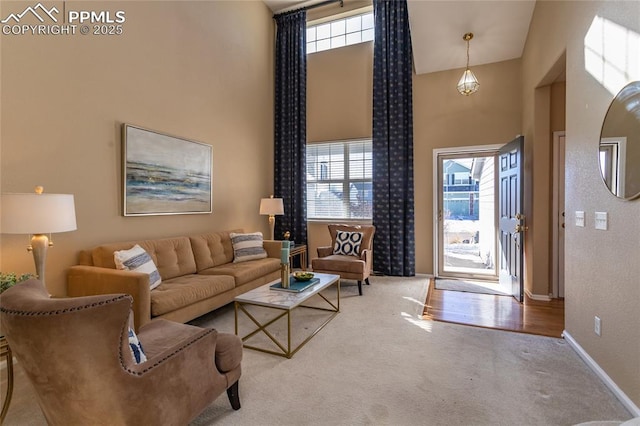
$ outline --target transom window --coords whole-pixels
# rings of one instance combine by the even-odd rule
[[[312,53],[373,40],[374,38],[374,21],[373,12],[370,12],[362,14],[343,18],[320,24],[307,27],[307,53]]]
[[[356,141],[343,141],[327,143],[311,143],[307,145],[306,152],[307,184],[307,219],[372,219],[372,140],[358,140]]]

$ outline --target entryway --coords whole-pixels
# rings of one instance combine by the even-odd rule
[[[519,303],[512,297],[457,291],[441,290],[435,289],[435,280],[432,278],[428,291],[423,314],[424,319],[467,325],[555,337],[561,337],[564,329],[564,299],[554,299],[548,302],[535,301],[525,296],[524,303]]]
[[[436,186],[434,190],[437,221],[435,225],[436,245],[435,249],[437,270],[436,276],[449,278],[478,279],[497,282],[496,261],[496,250],[495,183],[496,175],[494,158],[499,146],[447,150],[439,150],[434,153],[436,175],[434,181]]]

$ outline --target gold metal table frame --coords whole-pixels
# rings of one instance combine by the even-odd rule
[[[303,244],[299,244],[293,246],[290,251],[289,258],[291,263],[295,256],[299,256],[300,260],[300,266],[302,270],[306,271],[308,267],[307,254],[307,246]]]
[[[290,359],[296,353],[333,319],[340,311],[340,281],[339,277],[321,290],[305,299],[305,301],[315,296],[322,298],[331,308],[326,307],[310,306],[301,304],[291,307],[280,307],[244,301],[234,301],[235,321],[235,334],[239,336],[238,312],[241,311],[254,323],[257,328],[241,338],[245,348],[280,356]],[[298,308],[303,308],[331,312],[333,313],[297,346],[292,349],[291,328],[292,328],[291,315],[292,311]],[[262,323],[246,309],[245,305],[250,305],[282,311],[281,313],[263,323]],[[285,316],[287,317],[287,340],[286,345],[278,339],[266,328]],[[245,343],[246,341],[260,332],[264,333],[281,351],[277,351],[251,345]],[[335,283],[337,290],[337,298],[335,304],[320,292],[329,287]]]
[[[0,424],[3,422],[6,416],[12,396],[13,388],[13,364],[12,353],[7,341],[4,336],[0,336],[0,358],[5,358],[7,365],[7,373],[8,377],[7,384],[7,389],[6,394],[0,415]]]

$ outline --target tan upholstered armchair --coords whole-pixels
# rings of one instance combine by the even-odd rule
[[[371,225],[354,225],[330,224],[328,227],[332,242],[331,246],[317,248],[318,258],[312,260],[312,268],[315,272],[336,274],[340,275],[342,279],[348,279],[357,280],[359,295],[362,295],[362,281],[369,285],[369,278],[372,267],[372,249],[373,239],[375,232],[375,226]],[[359,250],[351,255],[340,254],[336,254],[336,244],[338,231],[356,233],[362,233],[362,237]]]
[[[1,327],[13,352],[35,389],[41,408],[49,425],[93,424],[116,425],[184,425],[196,417],[226,389],[233,408],[239,410],[238,382],[241,372],[242,345],[238,336],[164,320],[156,320],[142,327],[137,335],[148,361],[136,364],[129,346],[129,317],[132,301],[131,296],[120,294],[55,299],[50,297],[40,281],[33,279],[16,285],[3,293],[0,302]]]

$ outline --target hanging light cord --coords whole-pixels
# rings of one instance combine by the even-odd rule
[[[473,33],[465,33],[463,37],[467,44],[467,52],[466,50],[467,58],[467,65],[466,67],[468,70],[469,66],[469,62],[470,54],[469,56],[470,45],[470,41],[473,37]]]
[[[467,59],[466,68],[469,69],[469,41],[468,39],[466,40],[467,44],[467,48],[466,53]]]

